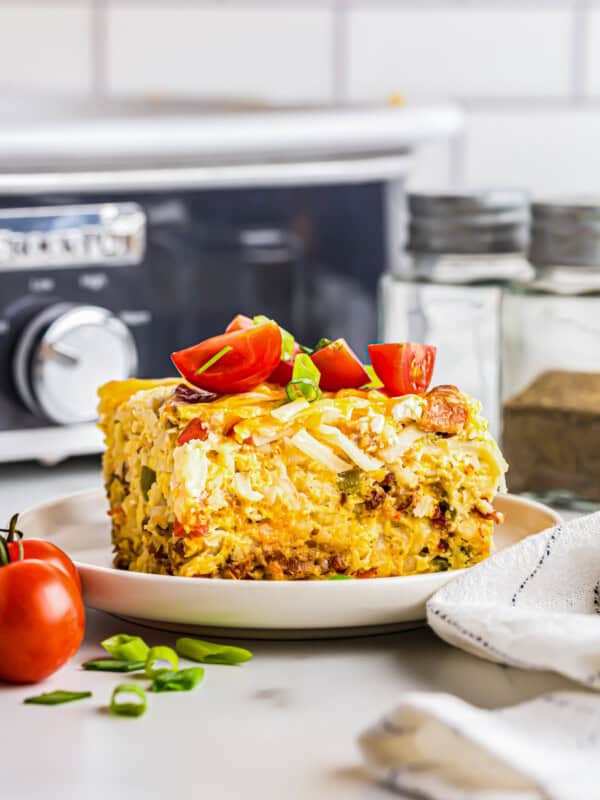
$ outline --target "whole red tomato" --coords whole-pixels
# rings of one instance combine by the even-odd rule
[[[56,567],[69,576],[74,581],[80,592],[82,589],[80,577],[76,567],[68,556],[58,547],[49,541],[38,539],[23,539],[21,542],[23,549],[23,555],[24,559],[39,559]],[[19,549],[17,541],[7,543],[11,561],[16,562],[19,558]]]
[[[77,651],[83,639],[85,624],[85,615],[81,594],[72,577],[55,565],[31,558],[0,566],[0,680],[18,683],[30,683],[40,681],[52,674],[69,660]]]

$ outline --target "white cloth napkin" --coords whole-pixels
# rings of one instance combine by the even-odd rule
[[[600,800],[600,696],[592,692],[569,692],[542,696],[521,705],[494,711],[481,710],[447,694],[411,693],[400,697],[400,707],[361,737],[361,745],[373,776],[411,796],[431,800],[537,800],[545,797],[554,800]],[[523,669],[556,671],[592,689],[600,690],[600,512],[533,535],[460,575],[437,592],[426,605],[429,625],[444,640],[482,658]]]
[[[492,711],[478,709],[453,696],[433,693],[413,693],[404,695],[400,706],[361,737],[360,744],[370,771],[376,780],[401,792],[402,796],[425,800],[597,800],[600,796],[600,696],[590,693],[564,692],[544,696],[510,708]]]
[[[468,570],[437,592],[427,604],[427,622],[439,636],[451,644],[483,658],[523,669],[556,671],[593,689],[600,689],[600,512],[558,526],[526,539]]]

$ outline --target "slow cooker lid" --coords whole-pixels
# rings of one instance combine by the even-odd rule
[[[0,173],[27,174],[58,170],[72,172],[108,169],[235,165],[275,162],[304,162],[322,159],[342,159],[352,156],[366,157],[405,153],[422,141],[450,137],[462,127],[462,114],[456,106],[360,107],[334,108],[328,107],[278,108],[244,102],[212,103],[148,101],[91,103],[71,100],[57,101],[8,98],[0,103]]]

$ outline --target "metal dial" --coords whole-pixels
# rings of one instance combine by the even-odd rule
[[[14,363],[15,383],[23,401],[32,413],[59,424],[70,424],[91,421],[97,417],[97,388],[110,379],[124,379],[134,374],[137,366],[137,351],[134,339],[126,325],[104,307],[61,303],[46,308],[29,322],[15,350]]]

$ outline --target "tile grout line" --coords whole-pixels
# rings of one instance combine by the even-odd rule
[[[92,95],[94,100],[101,100],[107,95],[107,0],[91,0],[91,49],[90,53],[92,80]]]

